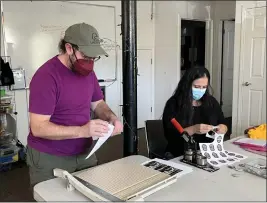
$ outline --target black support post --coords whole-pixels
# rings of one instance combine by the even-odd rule
[[[138,148],[137,125],[137,37],[136,14],[136,0],[121,0],[122,22],[121,26],[122,30],[122,43],[123,81],[123,107],[124,129],[124,157],[138,154]]]

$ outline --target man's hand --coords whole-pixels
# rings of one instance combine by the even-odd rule
[[[106,132],[107,134],[109,130],[108,126],[108,122],[98,119],[94,119],[96,120],[91,120],[86,124],[80,128],[79,135],[80,138],[84,138],[96,136],[97,137],[102,137]]]
[[[194,125],[194,132],[197,134],[205,134],[213,129],[213,126],[205,124],[198,124]]]
[[[109,122],[114,126],[114,130],[112,134],[113,135],[117,135],[122,133],[123,129],[123,125],[119,120],[117,117],[111,110],[106,103],[102,100],[94,102],[91,103],[92,109],[95,113],[97,117],[101,119]]]
[[[111,121],[111,124],[114,125],[114,130],[112,134],[112,136],[120,134],[123,132],[123,124],[117,119],[113,119],[115,120]]]

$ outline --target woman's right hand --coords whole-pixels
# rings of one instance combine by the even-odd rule
[[[198,124],[194,125],[194,130],[195,134],[205,134],[213,129],[213,126],[205,124]]]

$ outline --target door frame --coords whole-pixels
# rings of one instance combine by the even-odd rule
[[[218,58],[218,79],[219,77],[218,84],[217,83],[218,90],[216,90],[220,93],[218,95],[218,99],[219,101],[221,107],[222,105],[222,91],[223,73],[223,61],[224,45],[223,47],[224,39],[224,31],[223,33],[224,27],[224,22],[230,21],[235,22],[235,19],[226,19],[224,20],[220,20],[219,25],[218,42],[218,56],[221,56],[219,57]]]
[[[151,55],[151,82],[150,81],[151,89],[151,101],[150,99],[151,104],[150,119],[150,120],[154,119],[154,67],[153,58],[154,54],[153,49],[145,48],[140,48],[142,49],[137,49],[137,53],[139,51],[150,51]],[[140,128],[138,128],[138,125],[137,127],[137,129],[141,129],[145,128],[146,127]],[[145,122],[147,121],[144,121],[144,125],[145,127]],[[138,124],[138,122],[137,120],[137,126]],[[138,119],[138,114],[137,117]],[[138,106],[137,107],[138,109]]]
[[[180,67],[181,57],[181,20],[201,21],[206,23],[205,40],[205,66],[209,71],[211,76],[212,74],[212,65],[213,59],[212,61],[213,55],[213,20],[211,19],[206,20],[198,19],[185,18],[181,17],[178,13],[177,18],[178,22],[177,23],[177,38],[178,36],[177,45],[177,84],[180,80],[181,72],[181,65]],[[210,83],[212,84],[212,77]]]
[[[242,34],[244,27],[244,22],[246,14],[246,9],[251,8],[262,7],[266,6],[266,2],[260,1],[237,1],[236,4],[236,12],[235,27],[234,58],[234,64],[233,87],[233,94],[232,117],[232,133],[231,138],[234,138],[243,135],[245,129],[242,129],[241,124],[242,109],[240,108],[242,104],[241,98],[242,94],[241,88],[243,75],[242,69],[241,64],[242,66],[243,53],[242,48],[244,44],[243,34]]]

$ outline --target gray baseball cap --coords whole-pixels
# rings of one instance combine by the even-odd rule
[[[101,46],[100,43],[101,39],[99,37],[98,31],[92,26],[88,24],[84,23],[78,23],[80,24],[75,24],[71,26],[66,29],[64,38],[63,39],[67,42],[78,46],[80,51],[89,57],[98,57],[102,55],[104,55],[108,56],[108,55]]]

